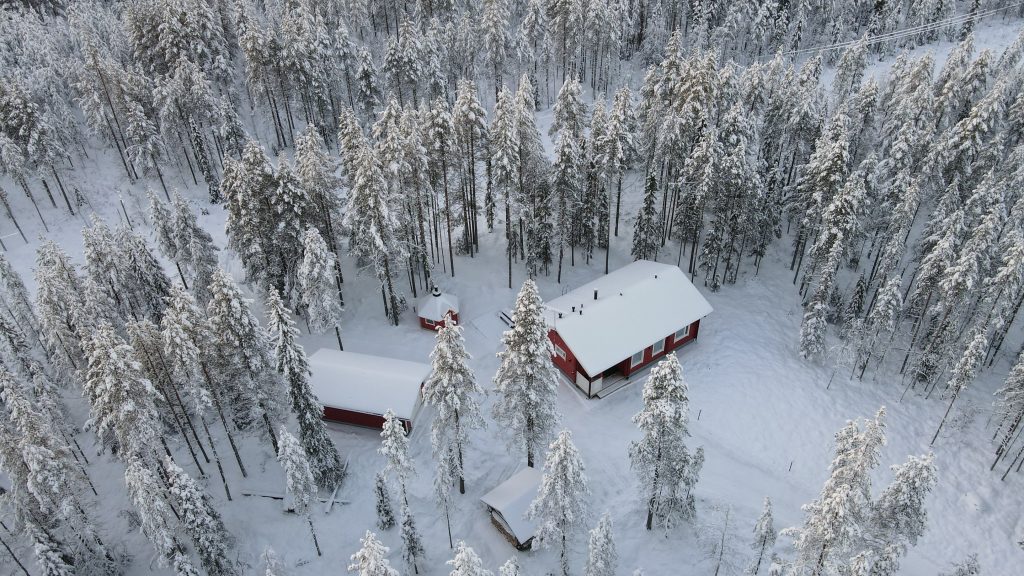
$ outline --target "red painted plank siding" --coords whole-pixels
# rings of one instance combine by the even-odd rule
[[[445,323],[443,320],[435,322],[432,324],[428,324],[428,319],[421,317],[419,319],[421,327],[428,330],[434,331],[439,327],[443,327]],[[449,312],[453,320],[457,325],[459,321],[459,314],[454,312],[450,311]]]
[[[371,414],[338,408],[328,406],[324,406],[324,410],[323,419],[336,422],[376,429],[378,430],[382,429],[384,423],[384,419],[383,415]],[[407,434],[411,432],[412,426],[411,420],[401,419]]]
[[[566,354],[565,360],[556,354],[552,356],[553,363],[573,382],[575,382],[577,370],[577,362],[575,357],[569,348],[555,330],[549,330],[548,336],[554,345],[562,349]]]

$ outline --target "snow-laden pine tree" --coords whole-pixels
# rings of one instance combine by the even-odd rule
[[[371,146],[362,146],[356,167],[356,172],[351,177],[344,222],[350,231],[350,251],[360,266],[372,266],[384,293],[385,311],[389,320],[397,326],[405,300],[395,285],[394,276],[397,271],[397,263],[404,260],[405,252],[396,235],[400,224],[389,203],[387,181]]]
[[[647,175],[642,205],[635,220],[631,253],[634,260],[656,259],[658,249],[660,245],[660,222],[658,218],[656,203],[656,197],[658,190],[656,175],[652,172]]]
[[[558,263],[557,282],[561,282],[563,260],[566,245],[574,246],[575,240],[573,232],[577,223],[576,219],[583,179],[581,169],[582,163],[578,141],[566,133],[559,133],[555,142],[554,159],[551,175],[553,192],[555,196],[556,214],[555,233],[558,239]]]
[[[340,319],[341,309],[337,295],[335,265],[336,258],[315,228],[311,227],[306,230],[303,241],[303,257],[298,269],[297,274],[301,302],[309,323],[310,330],[319,334],[333,328],[338,341],[339,348],[343,350],[343,346],[340,333]]]
[[[154,399],[157,393],[150,381],[143,376],[140,364],[135,359],[134,350],[123,341],[109,324],[101,323],[94,331],[85,346],[88,353],[88,366],[83,385],[83,393],[90,405],[90,419],[88,424],[105,446],[116,445],[119,457],[124,461],[149,458],[161,438],[161,422],[154,404]]]
[[[26,335],[34,339],[40,339],[41,331],[39,321],[33,308],[31,297],[20,275],[15,271],[6,257],[0,254],[0,302],[8,313]]]
[[[922,456],[910,456],[904,464],[891,466],[894,473],[894,478],[887,488],[882,492],[872,505],[870,529],[873,541],[872,546],[881,552],[891,547],[895,552],[894,561],[910,547],[915,546],[919,537],[923,535],[927,522],[927,512],[925,506],[925,500],[937,483],[937,473],[932,452]]]
[[[618,555],[612,533],[612,522],[610,514],[606,512],[600,519],[598,525],[590,531],[589,539],[588,558],[584,574],[588,576],[615,576],[618,569]]]
[[[318,492],[311,464],[306,451],[300,443],[285,427],[281,426],[278,433],[279,443],[279,450],[277,458],[285,473],[288,500],[287,508],[306,519],[310,529],[312,537],[318,556],[322,555],[317,536],[312,520],[311,507],[316,503]]]
[[[588,483],[582,459],[572,440],[571,432],[564,429],[550,445],[545,460],[544,471],[537,495],[527,511],[526,517],[537,521],[539,525],[533,543],[534,548],[547,548],[555,546],[560,548],[561,567],[563,576],[569,576],[569,549],[575,534],[585,526],[587,513],[586,499],[589,493]]]
[[[316,126],[310,125],[296,141],[295,166],[295,174],[308,200],[304,218],[316,228],[335,257],[334,270],[337,276],[336,281],[340,284],[341,272],[339,263],[338,238],[339,233],[341,204],[337,194],[341,181],[335,174],[337,166],[325,149]],[[341,300],[340,286],[338,288],[339,304],[344,304]]]
[[[293,410],[298,420],[301,440],[317,485],[329,489],[336,487],[342,482],[344,473],[340,457],[322,419],[323,408],[312,391],[308,381],[310,370],[304,350],[296,341],[298,333],[290,314],[276,291],[271,290],[266,303],[269,322],[268,331],[273,343],[278,371],[288,384]]]
[[[486,112],[479,100],[475,84],[469,80],[461,80],[458,85],[455,102],[452,109],[452,122],[454,129],[456,142],[460,149],[459,160],[460,173],[464,179],[468,180],[462,198],[464,251],[470,254],[478,247],[477,220],[479,212],[477,190],[477,162],[483,151],[488,137],[486,121]]]
[[[266,432],[276,452],[276,428],[287,412],[286,392],[279,376],[273,368],[269,338],[250,309],[252,301],[246,298],[239,287],[225,270],[219,268],[214,271],[209,290],[211,297],[206,307],[208,324],[216,352],[218,369],[226,373],[236,374],[233,403],[236,421],[246,425],[262,420]]]
[[[74,565],[67,556],[60,543],[50,534],[32,522],[25,522],[24,530],[32,546],[32,550],[41,576],[73,576],[76,572]]]
[[[214,377],[212,353],[212,336],[192,296],[179,286],[173,286],[161,324],[165,353],[170,360],[173,373],[184,389],[206,432],[216,458],[216,451],[206,425],[205,414],[211,410],[216,412],[243,477],[248,476],[232,433],[233,426],[229,424],[223,399],[225,392],[224,387],[231,384]],[[221,472],[226,492],[230,493],[226,480]]]
[[[510,557],[499,569],[499,576],[520,576],[521,572],[518,560],[514,557]]]
[[[0,366],[0,394],[7,412],[6,416],[17,435],[11,439],[23,463],[24,487],[36,503],[35,507],[42,515],[38,518],[65,534],[64,541],[77,572],[85,574],[121,573],[122,571],[104,545],[94,521],[81,495],[86,488],[86,479],[81,469],[75,464],[73,455],[48,416],[30,401],[29,397],[10,372]],[[11,480],[19,480],[13,474]]]
[[[532,468],[537,450],[547,442],[560,419],[556,406],[557,400],[558,377],[551,359],[554,351],[547,334],[548,330],[544,315],[543,303],[534,280],[526,279],[517,298],[512,315],[513,326],[502,335],[504,349],[497,353],[501,363],[493,380],[498,397],[493,407],[493,412],[496,422],[510,433],[509,447],[526,448],[527,464]]]
[[[767,561],[770,557],[776,541],[777,535],[774,525],[771,501],[767,496],[764,501],[762,512],[754,526],[753,532],[754,536],[751,547],[757,553],[757,557],[752,562],[747,571],[748,574],[755,575],[759,574],[760,569],[763,564],[767,565]]]
[[[229,557],[232,538],[225,528],[219,512],[215,508],[207,494],[192,477],[176,464],[170,456],[166,456],[163,461],[163,469],[166,476],[169,493],[177,505],[176,509],[182,526],[191,539],[202,564],[209,576],[232,576],[239,573]]]
[[[388,530],[394,527],[395,523],[395,519],[389,491],[387,487],[386,477],[382,472],[378,472],[375,477],[375,492],[376,500],[377,524],[378,529],[383,530]]]
[[[200,226],[190,202],[176,191],[173,197],[171,209],[173,213],[172,222],[174,249],[173,259],[188,275],[191,289],[200,305],[206,305],[211,296],[209,285],[217,268],[217,250],[209,233]]]
[[[69,378],[79,369],[85,366],[84,354],[80,342],[89,329],[81,278],[67,254],[52,241],[45,241],[37,249],[35,273],[36,291],[35,303],[43,339],[50,353],[50,357],[59,373]]]
[[[404,503],[407,498],[407,487],[408,481],[415,473],[414,464],[408,453],[409,441],[404,423],[389,409],[384,416],[384,422],[381,434],[381,445],[378,451],[387,460],[383,473],[387,475],[393,475],[399,487],[399,497]]]
[[[494,107],[494,118],[490,126],[490,138],[488,142],[490,157],[489,162],[495,188],[504,204],[505,220],[506,252],[509,280],[509,288],[511,288],[512,260],[517,252],[518,240],[518,227],[513,225],[513,213],[518,214],[520,207],[516,201],[520,198],[519,179],[525,159],[521,157],[520,133],[518,119],[520,102],[506,86],[501,88]],[[488,227],[493,229],[493,216],[488,221]]]
[[[272,548],[268,546],[261,555],[260,559],[264,566],[264,571],[263,576],[286,576],[286,574],[284,566],[277,554]]]
[[[557,96],[553,111],[553,119],[548,135],[564,132],[574,140],[578,140],[582,137],[586,121],[586,107],[582,100],[581,87],[578,79],[570,74],[565,80]]]
[[[963,561],[955,565],[951,571],[943,573],[939,576],[978,576],[981,572],[981,568],[977,558],[977,554],[971,554]]]
[[[465,494],[463,455],[469,439],[469,431],[485,427],[478,399],[485,393],[478,384],[469,364],[470,356],[466,350],[462,326],[453,322],[450,315],[446,315],[443,325],[437,332],[437,341],[431,356],[432,372],[423,389],[423,399],[425,404],[435,407],[436,411],[431,430],[432,448],[437,467],[435,485],[441,505],[447,505],[450,488],[457,479],[460,493]]]
[[[996,393],[998,399],[995,403],[995,413],[997,417],[995,460],[992,464],[992,468],[1010,452],[1018,437],[1017,432],[1024,423],[1024,351],[1017,358],[1002,386]]]
[[[960,359],[953,368],[951,376],[946,388],[946,394],[951,399],[931,441],[931,445],[935,443],[956,401],[960,395],[974,379],[984,359],[988,344],[988,333],[983,329],[976,329],[968,336],[968,344]]]
[[[459,541],[456,546],[456,553],[453,559],[445,563],[453,567],[448,576],[493,576],[494,573],[484,568],[482,561],[473,549],[463,541]]]
[[[361,549],[350,557],[351,562],[348,567],[349,572],[356,572],[358,576],[399,576],[399,572],[392,567],[386,557],[390,549],[381,543],[373,532],[367,531],[365,535],[360,539]]]
[[[480,26],[481,38],[486,59],[493,77],[496,98],[503,83],[502,79],[508,50],[511,39],[509,35],[509,7],[506,0],[484,0],[481,7]]]
[[[643,389],[644,408],[632,418],[643,433],[641,440],[633,442],[630,447],[631,464],[639,478],[647,510],[646,529],[651,530],[656,520],[670,529],[682,520],[692,519],[695,514],[695,499],[682,483],[682,479],[695,481],[703,460],[701,451],[691,454],[685,443],[688,432],[688,409],[687,386],[677,357],[670,353],[652,369]]]
[[[411,568],[415,574],[418,574],[418,564],[423,558],[425,554],[425,549],[422,542],[422,538],[419,533],[412,515],[407,501],[403,501],[401,508],[401,519],[400,535],[402,543],[402,556],[406,566]]]
[[[141,531],[154,547],[158,566],[172,566],[177,576],[182,576],[198,574],[188,557],[186,549],[176,534],[177,520],[174,516],[175,512],[166,499],[165,490],[157,473],[148,467],[141,455],[127,455],[128,460],[125,472],[125,482],[129,497],[134,506],[139,518]]]
[[[860,423],[851,421],[835,435],[835,458],[830,466],[830,477],[825,483],[819,498],[803,507],[805,518],[803,526],[785,529],[782,534],[793,537],[796,556],[792,565],[798,574],[820,575],[834,572],[836,566],[842,564],[861,550],[859,537],[870,521],[871,505],[871,470],[877,465],[880,451],[885,442],[884,427],[885,408],[879,410],[874,419]]]
[[[120,290],[129,301],[134,316],[144,317],[156,322],[160,320],[165,304],[165,300],[169,292],[170,282],[166,274],[142,236],[129,228],[121,226],[116,232],[116,238],[121,266],[119,277]]]

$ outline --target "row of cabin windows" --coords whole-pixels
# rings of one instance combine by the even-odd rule
[[[643,363],[644,357],[644,349],[632,355],[630,362],[630,367],[634,368]],[[651,346],[652,351],[651,356],[656,356],[665,351],[665,339],[661,339]],[[674,333],[673,338],[674,343],[679,342],[689,334],[690,326],[688,325]]]

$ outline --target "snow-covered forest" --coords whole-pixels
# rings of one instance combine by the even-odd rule
[[[1010,576],[1024,563],[1024,1],[979,0],[3,0],[0,11],[0,571],[24,575],[522,575]],[[678,265],[714,306],[696,341],[663,359],[607,398],[587,399],[555,368],[543,303],[634,260]],[[415,428],[389,410],[377,431],[327,422],[311,383],[309,355],[325,347],[430,363]],[[517,551],[494,527],[480,497],[527,464],[542,471],[540,488],[523,516],[538,526],[530,551]],[[414,303],[436,286],[460,296],[463,310],[433,333],[420,329]]]

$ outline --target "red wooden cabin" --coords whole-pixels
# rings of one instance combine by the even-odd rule
[[[666,354],[697,338],[701,319],[712,311],[712,307],[677,266],[639,260],[546,303],[550,339],[554,346],[553,363],[590,398],[607,393],[616,381],[629,377]]]
[[[329,349],[320,349],[309,357],[311,373],[310,384],[314,393],[324,408],[323,418],[330,421],[379,429],[383,426],[385,412],[390,408],[400,418],[407,432],[411,432],[416,417],[421,406],[421,389],[432,368],[427,364]]]

